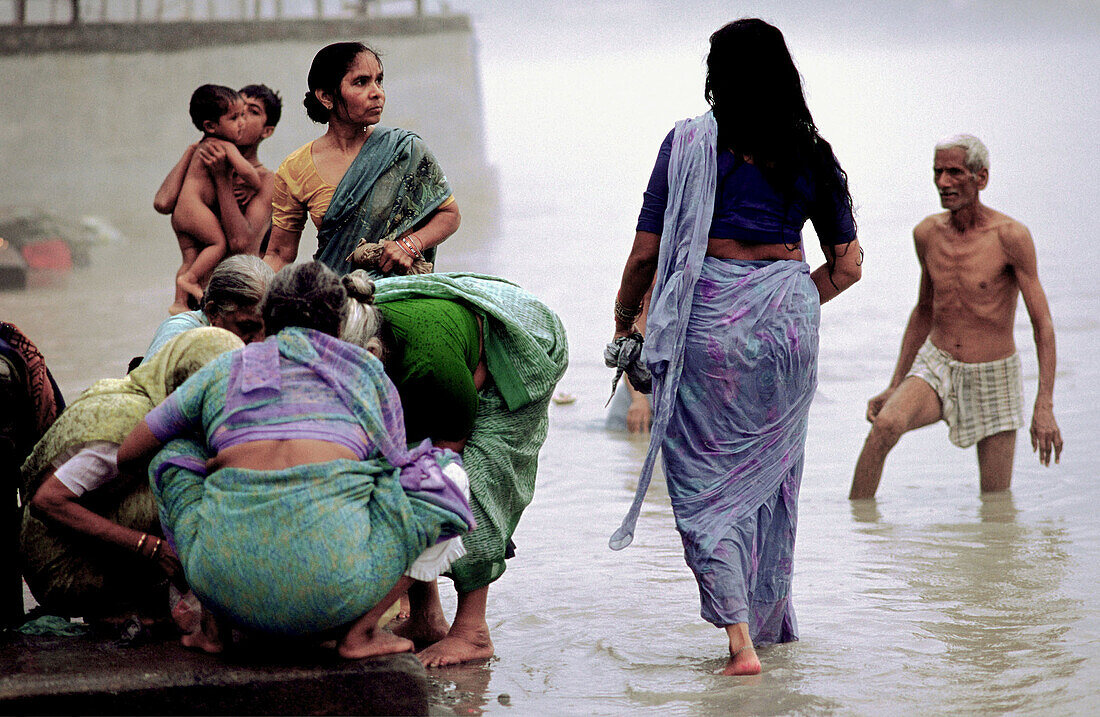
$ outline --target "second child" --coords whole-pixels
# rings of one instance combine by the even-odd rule
[[[204,285],[210,273],[225,255],[227,248],[226,236],[215,210],[218,202],[216,187],[211,175],[212,167],[224,159],[230,165],[244,185],[257,192],[261,190],[263,182],[255,167],[244,157],[236,146],[245,128],[245,104],[238,92],[226,86],[207,84],[196,89],[192,95],[189,110],[192,121],[207,139],[221,140],[215,142],[211,152],[194,154],[187,168],[172,217],[172,226],[177,235],[182,257],[181,267],[177,273],[175,299],[169,311],[173,314],[187,311],[191,301],[201,301]]]

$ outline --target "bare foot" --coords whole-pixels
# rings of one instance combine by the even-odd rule
[[[399,608],[395,619],[401,620],[409,618],[411,609],[410,600],[407,594],[401,596],[399,603]]]
[[[181,636],[181,643],[186,647],[203,650],[208,653],[215,654],[222,652],[224,648],[221,638],[219,625],[214,617],[207,610],[203,609],[200,627],[197,631]]]
[[[450,626],[441,613],[431,617],[418,615],[391,626],[394,634],[411,640],[419,645],[429,645],[439,642],[447,637]]]
[[[396,635],[380,627],[365,633],[359,633],[354,637],[349,633],[340,643],[337,648],[338,653],[343,657],[349,659],[357,659],[374,656],[410,652],[415,648],[412,641]]]
[[[176,279],[177,288],[177,292],[181,291],[185,293],[189,298],[201,303],[203,295],[203,289],[189,273],[181,276]]]
[[[418,653],[417,656],[425,667],[438,667],[490,658],[495,654],[487,626],[471,629],[466,629],[453,625],[447,636]]]
[[[397,635],[411,640],[418,645],[423,647],[438,642],[447,636],[450,626],[443,612],[435,583],[416,582],[407,594],[410,600],[409,607],[409,618],[391,626],[391,630]]]
[[[174,316],[188,311],[190,310],[188,306],[184,303],[174,302],[169,308],[169,314]]]
[[[726,666],[720,673],[727,676],[748,675],[756,675],[761,673],[762,667],[759,659],[754,649],[751,645],[746,645],[736,651],[731,651],[730,658]]]

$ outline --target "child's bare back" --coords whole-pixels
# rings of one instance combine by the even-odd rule
[[[185,253],[189,250],[196,253],[206,246],[218,245],[225,247],[225,237],[215,212],[217,204],[216,192],[213,180],[208,170],[197,153],[193,153],[171,219],[171,225],[179,240],[181,251]],[[195,260],[193,255],[187,263],[189,266]]]

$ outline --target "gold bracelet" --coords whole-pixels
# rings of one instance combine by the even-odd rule
[[[162,540],[159,538],[157,538],[153,549],[149,557],[151,559],[155,559],[158,553],[162,543]]]
[[[637,317],[641,314],[642,308],[640,304],[633,309],[629,309],[616,298],[614,312],[616,321],[623,324],[631,325]]]
[[[148,538],[149,537],[147,533],[143,533],[139,539],[137,543],[137,553],[141,554],[145,543]]]

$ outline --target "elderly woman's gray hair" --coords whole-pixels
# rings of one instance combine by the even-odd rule
[[[250,309],[258,305],[263,299],[274,275],[272,269],[256,255],[234,255],[223,260],[213,271],[203,297],[202,307],[208,318],[223,314],[231,313],[240,309]]]
[[[365,271],[360,269],[351,272],[343,277],[342,282],[348,296],[348,312],[339,338],[364,348],[385,362],[385,347],[381,337],[384,320],[383,315],[373,302],[375,286],[371,276]]]
[[[347,294],[338,276],[325,265],[315,261],[286,266],[275,274],[263,303],[262,312],[267,334],[271,336],[285,328],[292,326],[316,330],[338,338],[347,310]]]

